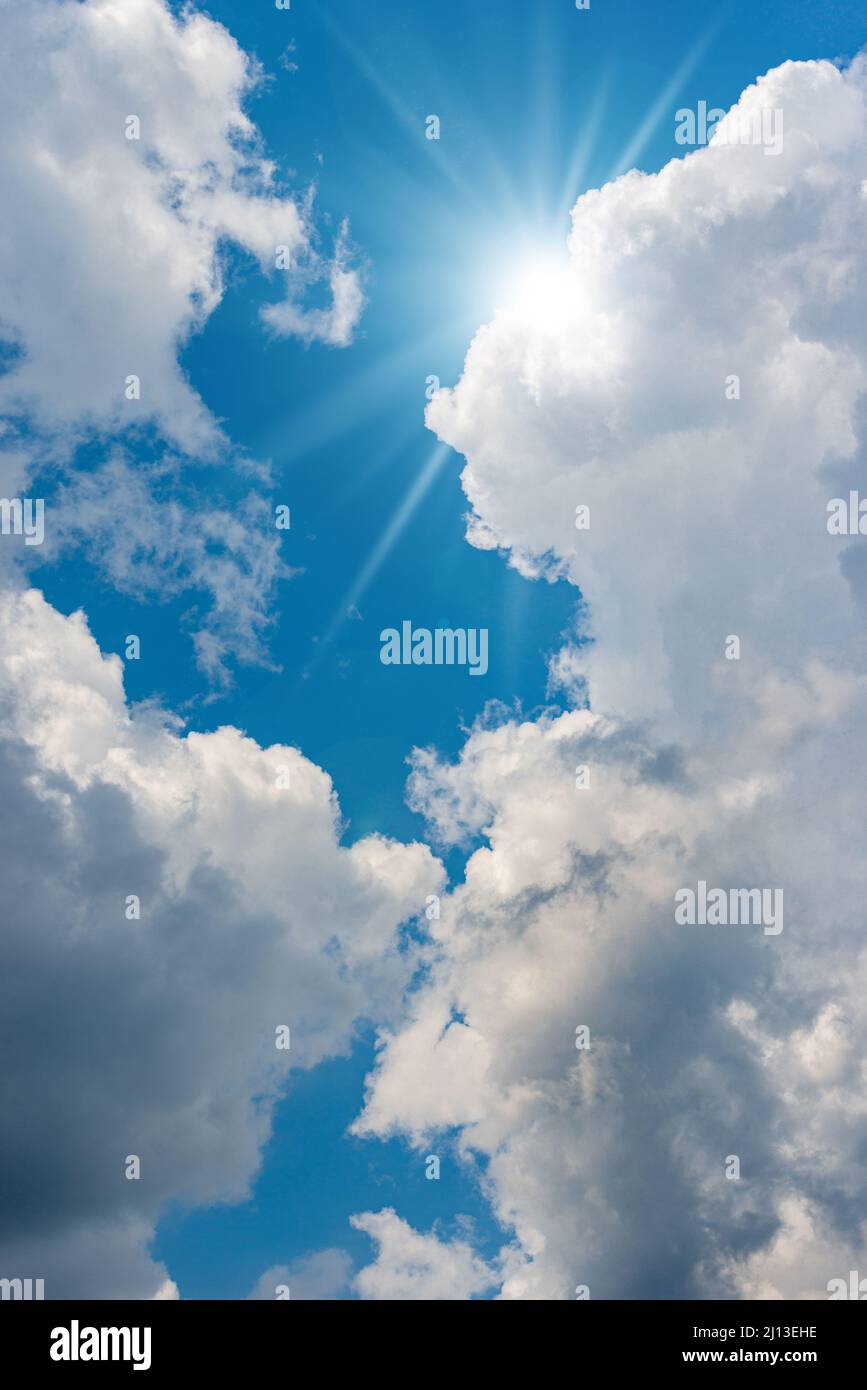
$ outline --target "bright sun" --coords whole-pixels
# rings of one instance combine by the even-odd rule
[[[502,276],[498,307],[537,328],[554,327],[568,315],[575,292],[575,275],[564,249],[562,253],[545,252],[532,252],[513,263]]]

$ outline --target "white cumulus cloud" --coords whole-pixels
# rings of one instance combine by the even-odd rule
[[[360,1271],[353,1282],[361,1299],[381,1301],[460,1301],[484,1294],[496,1281],[496,1273],[477,1256],[467,1242],[459,1239],[443,1240],[434,1232],[422,1234],[400,1218],[393,1209],[387,1208],[377,1212],[364,1212],[350,1218],[352,1225],[369,1236],[377,1245],[376,1259]]]

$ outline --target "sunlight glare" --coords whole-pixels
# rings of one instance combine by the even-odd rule
[[[539,329],[554,328],[565,320],[574,306],[576,291],[575,272],[564,247],[563,252],[532,251],[511,264],[500,278],[500,289],[497,298],[498,309],[516,317],[529,326]]]

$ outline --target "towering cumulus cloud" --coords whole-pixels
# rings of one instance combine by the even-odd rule
[[[650,176],[633,172],[578,199],[557,303],[499,315],[475,335],[459,385],[429,405],[429,426],[464,455],[472,543],[498,549],[527,576],[565,576],[583,595],[580,637],[552,660],[552,679],[575,695],[573,711],[475,728],[454,766],[417,751],[410,794],[441,843],[474,845],[464,880],[443,904],[432,971],[408,1025],[385,1034],[358,1132],[408,1135],[419,1145],[446,1131],[484,1171],[485,1189],[504,1228],[501,1298],[573,1298],[581,1285],[594,1297],[827,1297],[828,1282],[867,1262],[864,1071],[867,1030],[863,824],[867,537],[829,533],[828,502],[867,490],[864,442],[867,330],[867,66],[861,58],[843,71],[826,62],[784,64],[745,92],[729,123],[768,108],[784,113],[784,147],[777,155],[723,138]],[[780,931],[759,914],[674,917],[677,893],[713,894],[747,904],[751,889],[781,890]]]

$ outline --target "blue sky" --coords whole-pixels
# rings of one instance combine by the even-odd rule
[[[522,260],[561,248],[576,196],[633,166],[653,172],[676,156],[674,111],[701,100],[726,109],[756,76],[788,59],[852,56],[867,38],[861,3],[734,0],[710,8],[657,0],[593,0],[590,12],[577,12],[567,0],[442,0],[435,6],[295,0],[287,13],[251,0],[212,0],[206,11],[262,62],[267,77],[247,108],[289,188],[315,184],[320,237],[326,250],[345,216],[368,302],[354,340],[345,350],[263,335],[257,313],[274,295],[245,252],[226,251],[227,292],[203,329],[182,349],[182,368],[239,453],[273,465],[273,501],[290,504],[293,525],[283,541],[283,559],[301,572],[278,584],[266,666],[234,665],[228,689],[212,689],[192,658],[190,592],[158,604],[121,593],[77,552],[36,570],[34,578],[61,613],[83,607],[101,648],[121,653],[127,632],[142,635],[143,660],[125,664],[130,701],[158,700],[203,732],[234,724],[262,745],[288,742],[332,775],[345,821],[344,844],[376,831],[404,840],[425,839],[424,821],[405,804],[407,756],[418,745],[454,758],[491,700],[531,714],[546,705],[566,709],[562,695],[546,693],[547,660],[574,628],[578,590],[566,583],[529,582],[496,553],[467,545],[460,457],[424,427],[427,377],[454,385],[475,330],[495,314]],[[159,1223],[154,1250],[186,1297],[245,1297],[263,1271],[331,1246],[348,1250],[357,1267],[369,1259],[369,1240],[349,1226],[350,1214],[391,1204],[416,1228],[452,1236],[472,1220],[477,1250],[491,1258],[508,1237],[495,1223],[477,1182],[445,1145],[442,1181],[426,1182],[420,1157],[402,1141],[349,1138],[374,1054],[373,1029],[365,1027],[351,1053],[292,1076],[248,1203],[191,1210],[171,1205]],[[460,669],[401,670],[379,662],[379,631],[408,618],[423,626],[487,627],[491,667],[483,680]],[[202,467],[196,486],[240,503],[250,485],[231,462]],[[441,118],[441,141],[424,140],[425,117]],[[88,443],[77,458],[85,472],[101,452]],[[152,456],[154,439],[131,444],[133,459]],[[447,856],[453,878],[461,875],[465,850]]]
[[[459,459],[449,451],[356,603],[361,619],[344,619],[325,648],[322,637],[345,611],[360,574],[438,446],[423,422],[428,374],[453,384],[474,329],[494,312],[512,266],[539,245],[554,248],[568,231],[568,212],[577,195],[621,171],[621,160],[678,69],[687,68],[630,161],[650,171],[677,155],[673,111],[702,99],[726,108],[755,76],[787,58],[837,56],[855,51],[866,36],[858,4],[723,4],[711,12],[669,1],[596,3],[584,14],[563,2],[478,4],[443,0],[431,11],[396,3],[297,2],[290,12],[272,13],[267,4],[213,3],[206,9],[259,57],[271,77],[251,107],[270,153],[296,186],[313,180],[322,212],[348,216],[365,271],[368,303],[357,340],[346,352],[263,340],[255,317],[262,293],[241,257],[233,267],[231,290],[181,360],[192,382],[237,445],[274,463],[277,497],[293,508],[285,558],[305,572],[282,585],[269,648],[280,671],[241,670],[230,693],[189,713],[191,728],[210,729],[231,721],[261,742],[294,742],[334,777],[350,839],[373,830],[405,837],[421,835],[420,821],[405,806],[406,756],[416,744],[455,753],[462,732],[492,699],[532,711],[546,700],[546,659],[570,624],[577,599],[565,585],[530,584],[493,554],[466,546]],[[262,1270],[327,1245],[350,1247],[361,1262],[367,1241],[348,1227],[348,1214],[386,1199],[423,1230],[467,1213],[493,1247],[496,1237],[474,1183],[448,1162],[440,1184],[425,1181],[418,1157],[397,1140],[383,1146],[345,1138],[373,1054],[369,1035],[350,1059],[325,1064],[290,1087],[250,1207],[170,1215],[160,1228],[156,1250],[188,1297],[242,1297]],[[126,667],[131,698],[158,696],[173,709],[203,694],[180,621],[190,599],[159,607],[130,605],[69,564],[45,578],[46,595],[62,609],[83,604],[101,646],[120,651],[127,631],[139,632],[150,658]],[[380,664],[378,634],[408,616],[420,625],[489,627],[492,661],[486,679],[470,680],[461,668],[404,672]],[[442,117],[440,144],[424,139],[424,119],[433,111]]]

